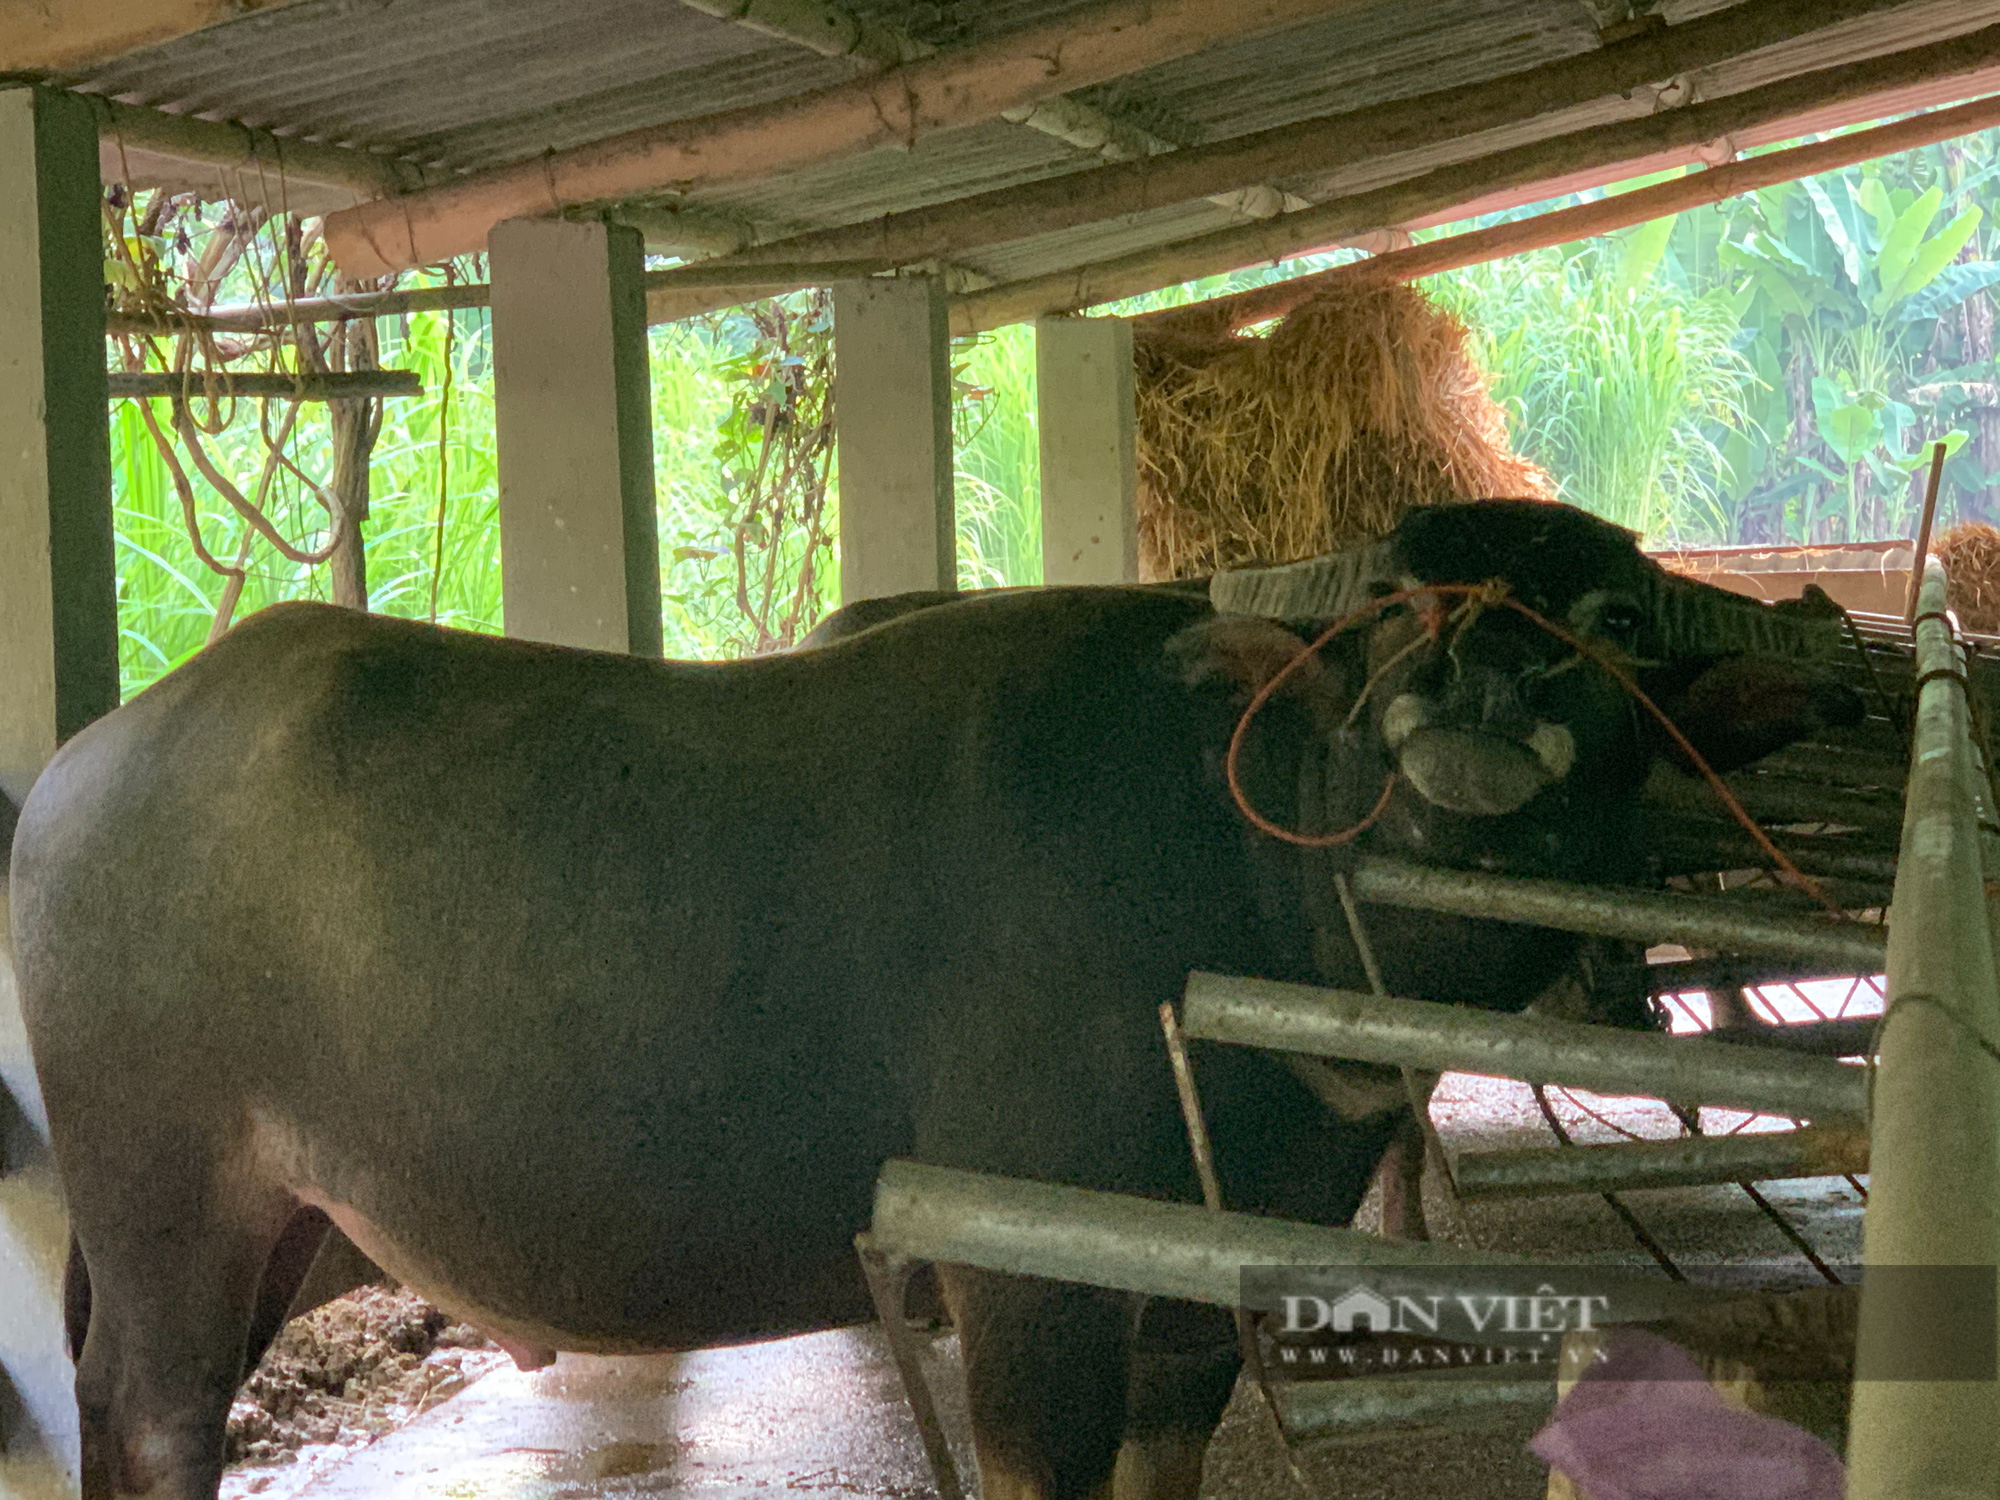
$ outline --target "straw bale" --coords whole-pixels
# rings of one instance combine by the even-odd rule
[[[1540,469],[1510,451],[1503,413],[1470,355],[1465,325],[1410,286],[1393,285],[1324,294],[1299,307],[1265,337],[1141,330],[1135,342],[1138,394],[1140,567],[1146,581],[1200,576],[1220,568],[1295,561],[1388,533],[1405,512],[1422,504],[1491,497],[1554,498],[1555,486]]]
[[[1983,634],[2000,634],[2000,530],[1986,523],[1967,522],[1953,528],[1938,539],[1933,551],[1947,571],[1947,605],[1958,617],[1964,629]]]

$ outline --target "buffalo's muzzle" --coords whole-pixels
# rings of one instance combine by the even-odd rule
[[[1393,700],[1384,715],[1382,730],[1387,747],[1396,755],[1403,775],[1426,801],[1450,811],[1481,816],[1501,816],[1517,810],[1547,786],[1565,777],[1574,762],[1576,746],[1568,728],[1539,722],[1522,738],[1485,728],[1460,727],[1441,722],[1429,703],[1416,694],[1404,693]]]

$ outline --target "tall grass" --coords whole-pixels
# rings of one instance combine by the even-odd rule
[[[1562,498],[1659,542],[1727,540],[1729,524],[1724,493],[1731,477],[1719,440],[1745,423],[1744,398],[1758,380],[1748,360],[1734,347],[1737,323],[1720,301],[1691,295],[1670,280],[1621,277],[1601,254],[1556,249],[1476,266],[1425,283],[1429,293],[1464,316],[1475,332],[1475,356],[1493,379],[1493,395],[1509,413],[1512,443],[1558,481]]]

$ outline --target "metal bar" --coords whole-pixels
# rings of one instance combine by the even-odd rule
[[[1627,1228],[1637,1242],[1670,1278],[1677,1282],[1686,1282],[1686,1276],[1632,1209],[1613,1192],[1600,1192],[1601,1200]],[[1569,1149],[1575,1144],[1548,1099],[1545,1085],[1533,1085],[1532,1093],[1539,1110],[1561,1148]]]
[[[2000,1060],[2000,992],[1988,926],[1977,812],[1984,776],[1972,741],[1962,659],[1945,618],[1946,573],[1933,559],[1926,567],[1915,628],[1919,693],[1888,963],[1889,998],[1874,1089],[1871,1195],[1864,1222],[1864,1265],[1994,1265],[2000,1261]],[[2000,1390],[1993,1383],[1862,1380],[1854,1385],[1847,1496],[1861,1500],[1990,1495],[2000,1466]],[[1856,1354],[1862,1368],[1896,1340],[1912,1316],[1948,1327],[1956,1309],[1897,1307],[1865,1276]]]
[[[1812,919],[1750,911],[1735,903],[1659,891],[1591,886],[1559,881],[1508,877],[1371,859],[1362,861],[1354,877],[1355,895],[1364,902],[1530,924],[1596,936],[1657,943],[1673,942],[1720,951],[1776,954],[1829,964],[1833,970],[1880,972],[1885,947],[1879,929],[1858,924],[1838,926]]]
[[[1388,1065],[1454,1070],[1585,1088],[1603,1094],[1660,1098],[1674,1103],[1719,1106],[1814,1120],[1864,1117],[1867,1105],[1866,1071],[1830,1059],[1403,999],[1383,999],[1353,992],[1196,972],[1190,976],[1181,1022],[1188,1037]]]
[[[1458,1184],[1466,1197],[1513,1197],[1680,1187],[1868,1172],[1868,1139],[1865,1131],[1836,1127],[1811,1127],[1792,1131],[1702,1137],[1462,1154],[1457,1161]]]
[[[1275,1401],[1286,1431],[1296,1438],[1314,1438],[1361,1430],[1442,1424],[1489,1414],[1506,1415],[1552,1408],[1557,1397],[1553,1378],[1502,1379],[1482,1370],[1471,1372],[1446,1371],[1418,1376],[1288,1382],[1274,1387]]]
[[[907,1258],[885,1254],[867,1232],[856,1236],[856,1250],[930,1465],[939,1500],[963,1500],[963,1487],[922,1366],[921,1352],[906,1315],[906,1292],[913,1265]]]
[[[184,394],[190,398],[273,398],[319,401],[368,397],[421,396],[421,380],[416,371],[382,370],[361,372],[281,374],[217,372],[212,376],[175,372],[111,373],[108,378],[111,398],[161,398]]]
[[[1522,1257],[1422,1242],[1391,1241],[1357,1231],[946,1168],[905,1160],[889,1160],[878,1175],[871,1233],[875,1247],[887,1254],[1235,1308],[1239,1301],[1244,1266],[1368,1267],[1372,1288],[1385,1297],[1478,1294],[1478,1268],[1493,1267],[1496,1289],[1518,1284]],[[1665,1281],[1648,1272],[1602,1272],[1618,1290],[1612,1311],[1619,1320],[1648,1321],[1732,1299],[1732,1293]]]

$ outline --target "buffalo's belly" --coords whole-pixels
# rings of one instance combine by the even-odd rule
[[[447,1311],[509,1344],[593,1353],[648,1352],[741,1341],[831,1326],[866,1316],[868,1303],[852,1242],[866,1225],[878,1163],[908,1146],[893,1140],[832,1142],[805,1157],[751,1151],[680,1162],[631,1149],[607,1150],[602,1138],[565,1139],[557,1121],[538,1140],[496,1129],[476,1162],[460,1136],[357,1155],[322,1142],[288,1152],[287,1186],[303,1201],[322,1208],[369,1258]]]

